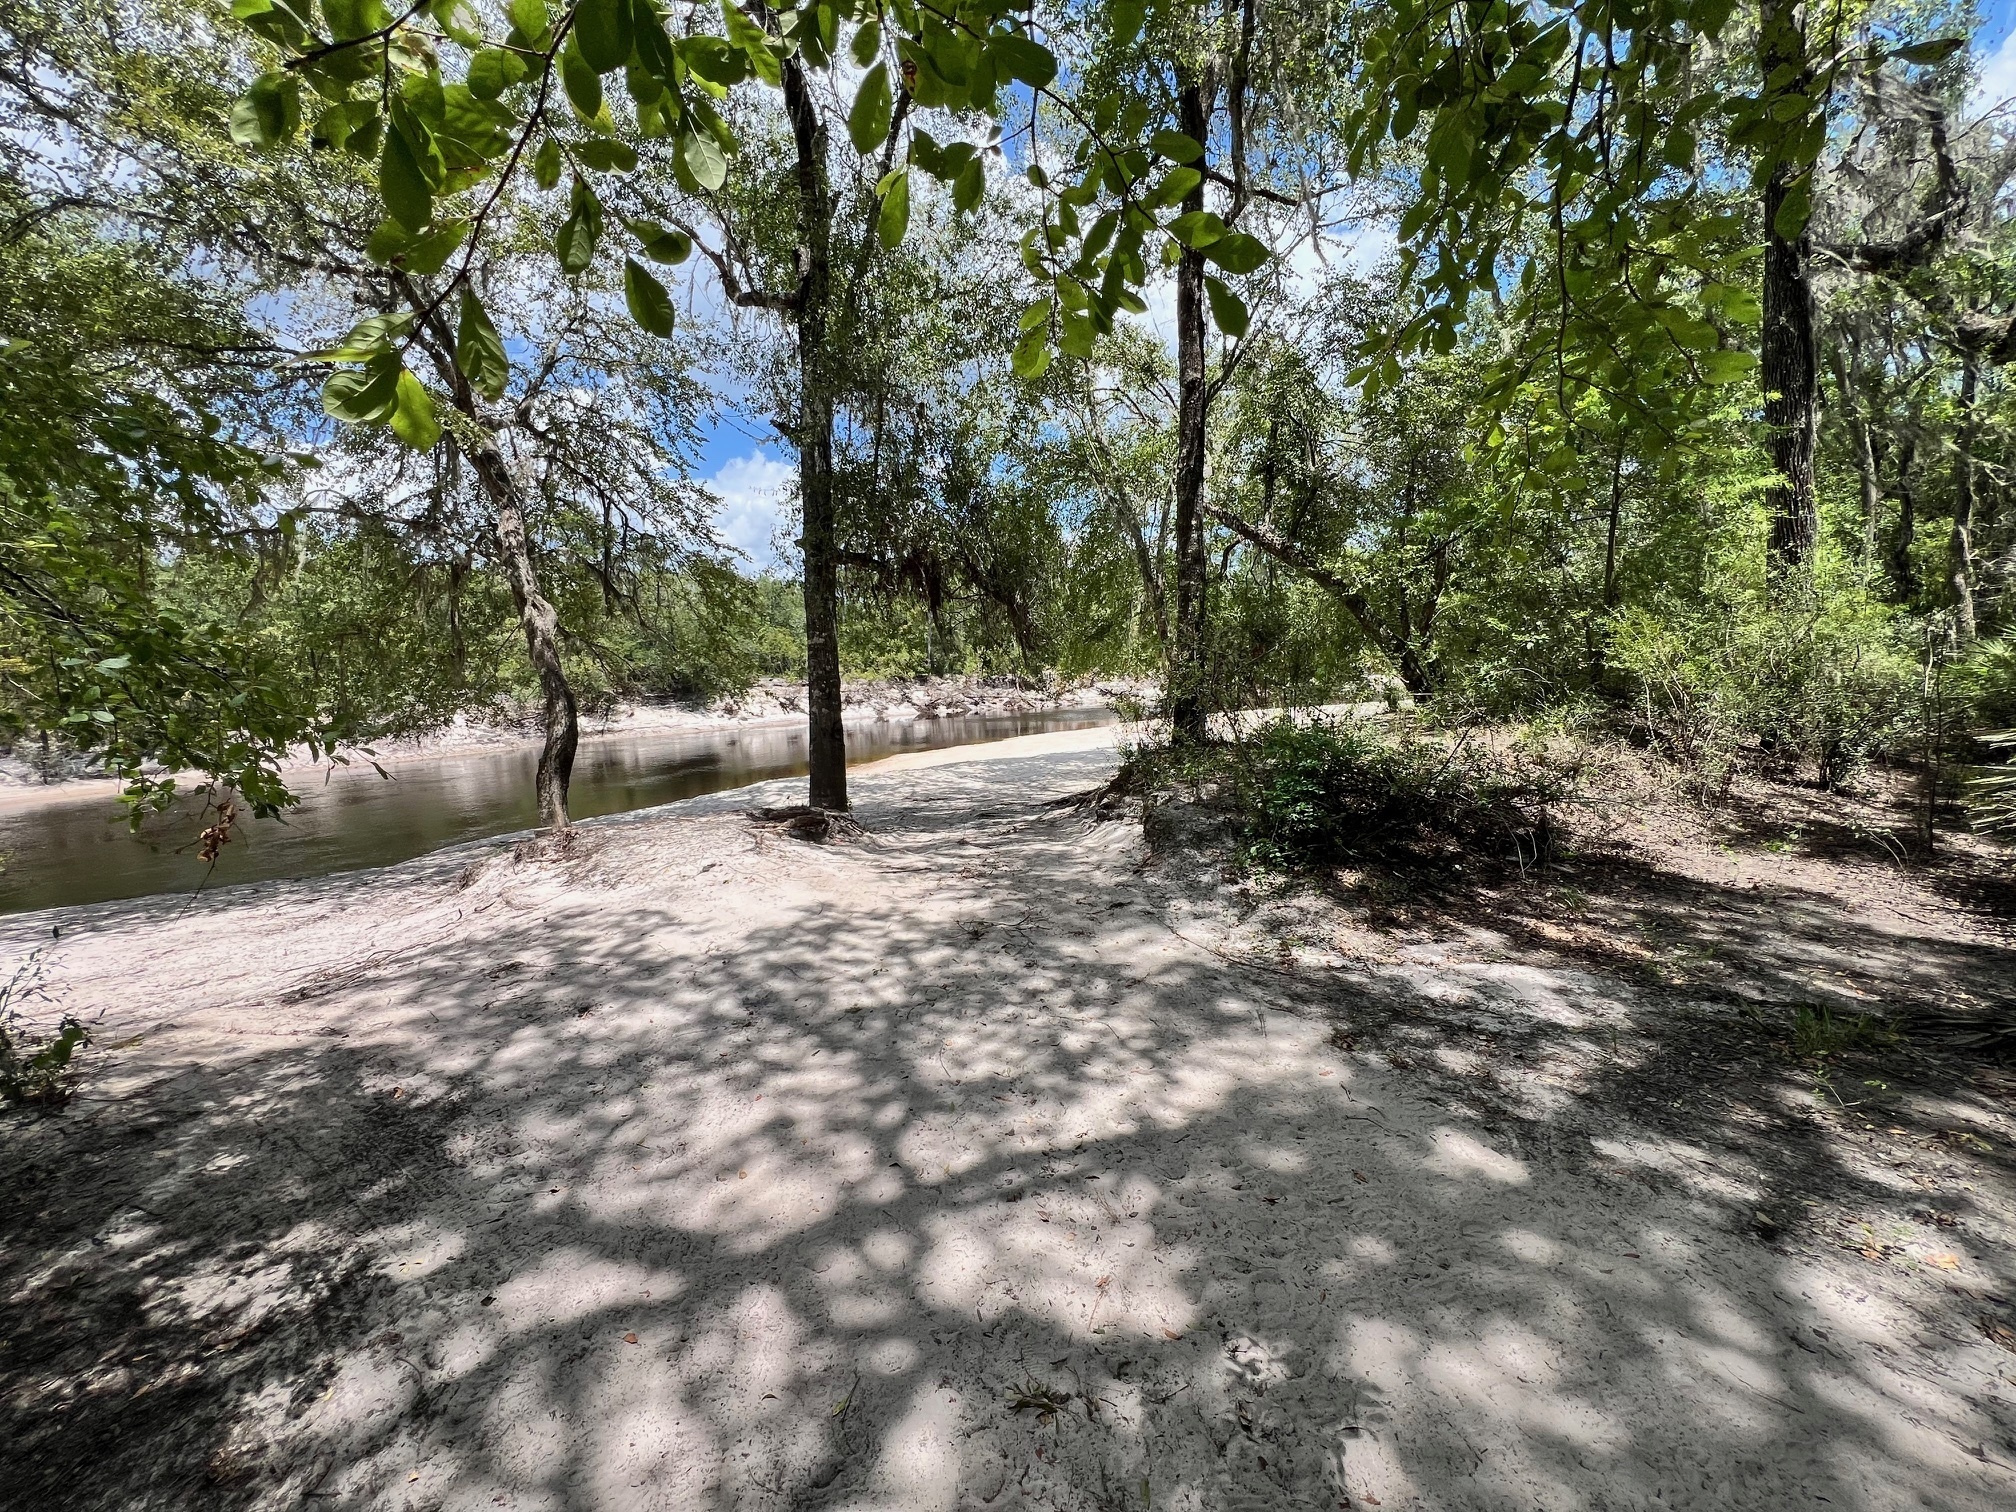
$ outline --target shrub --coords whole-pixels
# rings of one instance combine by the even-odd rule
[[[1611,628],[1611,660],[1632,682],[1638,720],[1654,744],[1693,774],[1702,789],[1724,788],[1745,749],[1805,760],[1825,786],[1838,786],[1867,760],[1896,748],[1911,730],[1919,679],[1918,659],[1904,642],[1894,616],[1859,595],[1840,594],[1770,607],[1741,600],[1697,608],[1630,609],[1617,616]]]
[[[1982,830],[2016,832],[2016,729],[1985,737],[1982,742],[1992,749],[2008,753],[2005,764],[1990,769],[1969,784],[1967,794],[1969,807],[1975,828]]]
[[[1453,846],[1530,861],[1552,849],[1552,807],[1571,791],[1575,774],[1550,760],[1536,743],[1499,750],[1473,735],[1428,737],[1410,725],[1362,720],[1301,720],[1285,717],[1263,727],[1246,741],[1223,749],[1223,789],[1238,813],[1244,857],[1253,865],[1280,868],[1437,853]]]
[[[2016,639],[2001,637],[1979,643],[1954,670],[1959,690],[1966,701],[1970,718],[1977,728],[2006,730],[2016,726]]]

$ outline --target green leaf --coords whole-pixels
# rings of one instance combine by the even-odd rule
[[[535,46],[543,46],[551,25],[546,0],[510,0],[507,11],[511,23],[527,42]]]
[[[1247,274],[1255,271],[1264,265],[1271,254],[1265,244],[1249,234],[1238,232],[1231,232],[1202,249],[1206,257],[1228,272],[1235,274]]]
[[[677,153],[695,182],[701,189],[711,192],[720,190],[726,181],[726,160],[718,144],[709,136],[688,133],[679,139]]]
[[[568,44],[562,51],[561,64],[562,83],[567,97],[581,119],[592,124],[602,114],[604,103],[603,90],[599,73],[580,50],[577,31],[570,34]]]
[[[391,415],[398,401],[398,384],[403,368],[395,354],[385,353],[361,369],[343,369],[331,374],[324,384],[321,393],[322,407],[330,416],[348,424],[368,424],[383,421]]]
[[[384,27],[390,19],[381,0],[322,0],[322,13],[332,41],[349,41],[363,37]],[[234,14],[243,19],[238,7],[234,4]],[[273,8],[269,5],[260,8],[266,10]]]
[[[533,171],[536,184],[541,190],[549,190],[557,186],[562,170],[562,154],[558,141],[549,136],[536,151],[533,161]]]
[[[666,30],[664,17],[654,0],[633,0],[633,28],[635,63],[668,88],[677,85],[679,72],[677,51]]]
[[[462,47],[472,50],[482,45],[481,22],[469,0],[433,0],[427,11],[446,35]]]
[[[429,451],[440,439],[441,429],[436,419],[432,397],[412,373],[402,368],[397,372],[395,405],[390,416],[391,427],[396,435],[413,450]]]
[[[596,137],[580,143],[575,148],[576,156],[588,166],[599,171],[627,173],[635,170],[638,165],[638,156],[630,146],[612,138]]]
[[[628,228],[637,239],[646,255],[659,264],[675,266],[684,263],[692,252],[692,241],[685,232],[646,221],[629,221]]]
[[[303,360],[322,362],[372,362],[392,350],[396,342],[411,330],[415,317],[410,311],[376,315],[358,322],[337,346],[306,354]]]
[[[456,362],[459,369],[480,395],[493,401],[503,396],[508,384],[510,367],[503,340],[472,290],[465,287],[462,297],[456,347]]]
[[[997,75],[1004,75],[1041,90],[1055,80],[1058,64],[1050,51],[1025,35],[1016,32],[1002,31],[991,36],[986,47],[994,62]]]
[[[742,11],[735,0],[720,0],[726,38],[729,43],[744,54],[755,74],[773,87],[781,83],[781,69],[776,57],[769,48],[769,39],[763,28]]]
[[[633,259],[626,257],[624,281],[625,300],[631,316],[639,327],[656,336],[670,338],[674,328],[674,310],[670,297],[660,282],[642,265]]]
[[[953,199],[955,211],[962,214],[969,213],[980,205],[985,193],[985,172],[982,160],[976,154],[960,171],[953,185]]]
[[[1045,326],[1040,324],[1027,329],[1014,349],[1011,360],[1011,367],[1016,376],[1026,381],[1032,381],[1041,377],[1051,364],[1052,356]]]
[[[881,28],[879,22],[871,17],[856,30],[851,47],[851,55],[856,65],[865,68],[878,56],[881,46]]]
[[[1964,38],[1945,38],[1910,45],[1895,50],[1891,56],[1908,63],[1919,65],[1929,65],[1938,63],[1967,45]]]
[[[887,64],[878,61],[863,78],[848,118],[849,136],[857,152],[867,155],[879,148],[888,136],[893,106]]]
[[[910,198],[907,172],[899,169],[894,174],[883,196],[877,224],[879,238],[884,249],[893,249],[900,244],[907,230],[910,213]]]
[[[620,68],[630,57],[633,44],[631,5],[628,0],[577,0],[572,39],[578,46],[582,58],[599,76]]]
[[[578,175],[573,182],[570,211],[556,238],[556,248],[563,270],[570,275],[582,273],[591,263],[602,229],[601,203]]]
[[[518,121],[508,107],[478,98],[467,86],[450,84],[443,89],[442,120],[438,129],[441,142],[466,149],[466,156],[474,161],[458,161],[454,166],[464,168],[481,166],[509,150]],[[444,145],[444,154],[453,147]]]
[[[527,65],[518,53],[503,48],[484,48],[471,58],[467,76],[467,85],[473,95],[482,100],[494,100],[510,87],[524,80],[527,75]]]
[[[1224,223],[1216,214],[1208,211],[1192,211],[1178,217],[1169,223],[1166,230],[1180,242],[1196,250],[1204,250],[1224,238],[1228,233]]]
[[[1812,212],[1812,182],[1811,173],[1801,175],[1788,187],[1774,218],[1772,229],[1779,238],[1793,241],[1804,231]]]
[[[388,219],[380,223],[367,244],[366,253],[371,260],[382,265],[396,265],[409,272],[430,275],[437,273],[467,237],[471,223],[458,217],[418,236],[410,234],[394,220]]]
[[[300,93],[298,81],[276,70],[262,74],[234,104],[228,117],[232,140],[243,146],[270,150],[290,139],[298,128]]]
[[[1695,360],[1706,383],[1719,385],[1741,381],[1757,368],[1757,358],[1750,352],[1719,350],[1700,354]]]
[[[1245,336],[1249,326],[1249,312],[1244,302],[1216,277],[1207,275],[1205,280],[1208,300],[1214,324],[1222,331],[1236,339]]]
[[[678,43],[678,54],[692,74],[721,91],[750,76],[752,71],[747,54],[717,37],[702,35],[683,38]]]
[[[401,259],[401,263],[408,271],[428,276],[438,273],[448,260],[462,245],[470,231],[470,222],[463,218],[457,218],[440,224],[413,240]]]
[[[1193,138],[1181,132],[1166,129],[1156,131],[1150,141],[1152,148],[1162,156],[1180,164],[1192,164],[1203,156],[1203,147]]]
[[[1143,208],[1152,211],[1177,204],[1202,183],[1202,175],[1197,169],[1188,167],[1175,167],[1141,200]]]
[[[380,189],[387,207],[393,217],[410,232],[418,233],[426,227],[432,215],[432,191],[414,156],[403,131],[396,129],[385,132],[380,167]]]

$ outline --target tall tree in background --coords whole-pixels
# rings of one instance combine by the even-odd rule
[[[1595,393],[1639,430],[1680,448],[1721,401],[1712,391],[1760,368],[1730,328],[1760,319],[1767,448],[1777,473],[1769,492],[1768,575],[1782,587],[1807,567],[1816,536],[1813,455],[1819,366],[1813,328],[1811,221],[1818,164],[1841,78],[1882,68],[1934,66],[1965,45],[1957,39],[1881,41],[1861,30],[1862,9],[1848,0],[1761,0],[1752,25],[1729,0],[1656,0],[1624,17],[1603,0],[1559,8],[1519,5],[1482,13],[1452,0],[1406,0],[1366,40],[1365,102],[1344,128],[1359,167],[1391,154],[1385,140],[1422,142],[1418,200],[1402,221],[1403,268],[1419,288],[1420,305],[1393,337],[1404,350],[1450,350],[1472,293],[1498,298],[1510,264],[1518,293],[1509,310],[1519,334],[1496,385],[1503,402],[1544,374],[1555,392],[1527,416],[1513,456],[1528,485],[1544,489],[1576,474],[1575,439],[1581,396]],[[1717,153],[1726,167],[1748,169],[1764,248],[1756,296],[1741,291],[1749,244],[1741,215],[1702,180]],[[1372,343],[1362,377],[1376,386],[1398,376],[1392,354]]]

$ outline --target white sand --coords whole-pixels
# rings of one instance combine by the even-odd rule
[[[11,1308],[61,1310],[114,1277],[158,1336],[206,1340],[197,1380],[263,1350],[230,1386],[156,1426],[113,1389],[68,1382],[68,1443],[103,1434],[108,1460],[64,1482],[62,1504],[423,1509],[983,1508],[1834,1509],[2007,1512],[2016,1502],[2007,1406],[2016,1358],[1958,1330],[1936,1336],[1854,1260],[1786,1257],[1741,1230],[1746,1206],[1680,1145],[1595,1150],[1565,1129],[1552,1156],[1521,1158],[1431,1100],[1427,1087],[1329,1043],[1354,984],[1259,972],[1214,954],[1143,861],[1138,830],[1039,807],[1111,772],[1110,729],[898,757],[855,776],[866,841],[818,849],[757,830],[733,813],[748,791],[587,827],[587,855],[561,865],[483,845],[376,873],[73,911],[0,922],[7,955],[41,946],[42,1008],[102,1016],[91,1091],[66,1118],[0,1131],[7,1160],[63,1159],[73,1184],[15,1244]],[[1569,1015],[1588,984],[1528,969],[1480,988]],[[144,1118],[112,1160],[87,1147]],[[1969,1258],[2008,1283],[2009,1255]]]

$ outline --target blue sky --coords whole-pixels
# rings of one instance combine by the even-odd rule
[[[1983,22],[1976,35],[1977,47],[1985,53],[1992,53],[2010,34],[2016,21],[2016,0],[1985,0],[1981,7]]]

